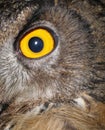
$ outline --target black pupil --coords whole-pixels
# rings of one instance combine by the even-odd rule
[[[38,52],[42,51],[43,47],[43,42],[40,38],[36,37],[32,37],[29,41],[29,47],[32,51],[37,53]]]

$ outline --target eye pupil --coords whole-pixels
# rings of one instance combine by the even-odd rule
[[[43,47],[43,42],[40,38],[36,37],[32,37],[29,41],[29,47],[32,51],[36,53],[42,51]]]

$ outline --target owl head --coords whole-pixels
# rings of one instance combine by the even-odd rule
[[[90,93],[95,90],[96,86],[94,82],[97,76],[94,74],[98,72],[94,67],[96,63],[96,59],[98,54],[97,47],[97,43],[91,27],[90,18],[86,17],[74,7],[71,7],[72,3],[71,1],[62,1],[64,0],[56,1],[47,1],[23,0],[25,1],[17,0],[18,1],[13,0],[9,1],[5,0],[6,1],[1,2],[0,17],[1,17],[0,28],[0,94],[0,102],[8,102],[15,98],[19,101],[23,101],[31,99],[45,98],[49,99],[57,97],[73,98],[82,91],[87,91],[85,92]],[[104,84],[105,86],[105,80],[103,80]],[[104,77],[99,77],[102,79]]]

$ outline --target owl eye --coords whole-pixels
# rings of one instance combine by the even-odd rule
[[[54,32],[47,30],[49,29],[41,28],[37,28],[37,29],[30,31],[23,37],[22,38],[20,41],[20,48],[21,52],[25,57],[30,58],[40,58],[52,52],[55,48],[55,44],[56,40],[54,36]]]

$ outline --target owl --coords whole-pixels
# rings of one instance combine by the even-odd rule
[[[9,0],[1,0],[0,3],[0,74],[0,130],[105,130],[105,4],[104,0]]]

